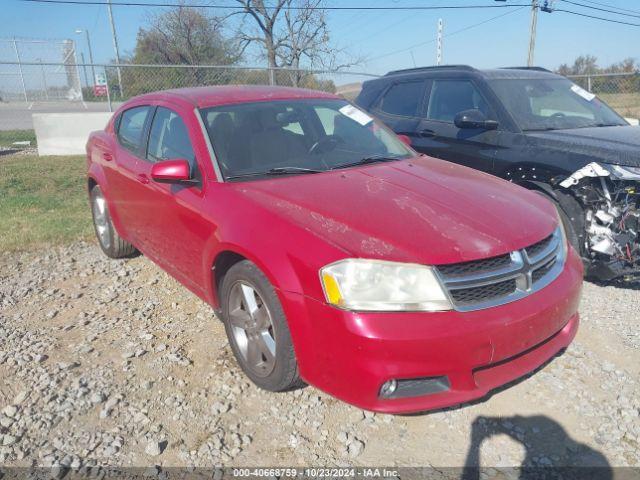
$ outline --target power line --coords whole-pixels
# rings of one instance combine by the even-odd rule
[[[585,8],[587,8],[604,12],[612,13],[618,15],[622,15],[632,17],[640,18],[640,15],[634,15],[636,14],[618,12],[609,9],[592,6],[570,0],[561,0],[563,1],[570,4]]]
[[[417,10],[421,11],[436,10],[488,9],[507,8],[526,6],[522,4],[505,4],[503,5],[455,5],[433,6],[422,6],[418,5],[408,6],[368,6],[364,7],[350,6],[336,6],[319,8],[320,10],[335,11],[380,11]],[[188,5],[176,3],[154,2],[149,3],[128,1],[126,2],[111,2],[111,6],[158,7],[180,7],[203,8],[226,9],[241,10],[242,6],[224,5],[200,4],[190,4]],[[103,0],[96,1],[83,0],[16,0],[21,2],[30,3],[57,4],[105,6],[110,2]],[[305,10],[307,7],[297,6],[286,7],[291,10]]]
[[[619,20],[605,18],[578,12],[568,10],[560,9],[553,9],[553,12],[559,12],[568,13],[574,15],[595,19],[602,21],[620,24],[632,26],[640,27],[640,24],[636,23],[627,22]]]
[[[492,17],[481,22],[476,23],[462,28],[458,30],[452,32],[448,34],[443,35],[443,38],[447,38],[449,37],[477,27],[503,17],[512,14],[525,8],[529,8],[531,6],[528,4],[526,5],[522,5],[515,9],[511,11]],[[368,59],[369,61],[387,57],[393,55],[407,51],[411,50],[417,47],[427,45],[437,41],[432,39],[427,41],[412,45],[408,47]],[[517,5],[509,5],[514,7]]]
[[[640,14],[640,10],[634,10],[618,7],[608,4],[598,2],[591,0],[581,0],[585,3],[611,8],[618,11],[631,13]]]

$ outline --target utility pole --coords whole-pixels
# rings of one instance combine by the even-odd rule
[[[89,57],[91,65],[92,77],[92,85],[95,84],[95,70],[94,61],[92,53],[92,49],[91,45],[89,32],[88,29],[75,29],[75,33],[79,34],[85,32],[88,49]],[[86,65],[85,68],[85,78],[86,76]],[[81,59],[83,56],[81,53]],[[83,61],[84,64],[84,60]]]
[[[530,38],[528,54],[527,65],[529,67],[533,66],[534,62],[534,55],[536,35],[537,21],[537,15],[539,7],[538,0],[531,0],[531,10],[530,33]]]
[[[85,82],[86,87],[88,88],[91,86],[88,79],[86,65],[84,54],[83,52],[80,52],[80,55],[81,61],[83,65],[83,70]]]
[[[442,65],[442,59],[443,47],[442,43],[443,35],[443,20],[440,18],[437,25],[437,40],[436,61],[436,65]]]
[[[109,17],[112,33],[113,43],[115,54],[116,62],[118,66],[117,69],[117,74],[120,93],[122,99],[124,94],[123,90],[121,72],[119,65],[120,65],[120,60],[116,29],[115,28],[112,10],[111,0],[107,0],[107,5]]]

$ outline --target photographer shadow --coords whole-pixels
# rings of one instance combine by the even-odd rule
[[[479,416],[473,422],[470,443],[461,480],[479,480],[484,469],[480,467],[482,443],[494,436],[502,434],[506,435],[523,446],[526,452],[521,466],[503,470],[511,470],[518,473],[517,479],[526,480],[549,478],[611,480],[613,476],[613,471],[606,457],[600,452],[571,438],[560,424],[545,415],[532,416],[494,417]],[[561,463],[552,461],[552,457],[556,457],[565,456]]]

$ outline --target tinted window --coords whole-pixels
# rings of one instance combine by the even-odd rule
[[[145,122],[150,108],[146,106],[132,108],[125,111],[121,114],[118,129],[118,138],[122,146],[133,152],[139,152],[141,146],[143,141],[143,137]]]
[[[240,178],[244,175],[257,176],[270,173],[271,169],[283,168],[325,170],[345,167],[368,157],[380,156],[387,160],[407,158],[413,154],[394,134],[363,111],[343,100],[333,99],[304,99],[225,105],[209,108],[202,111],[212,145],[225,178]]]
[[[418,113],[423,94],[424,86],[424,82],[421,81],[417,82],[408,82],[395,84],[387,91],[382,100],[379,107],[381,111],[391,114],[405,116],[414,116]]]
[[[455,116],[462,111],[472,109],[477,109],[483,112],[487,117],[491,117],[489,106],[475,86],[470,80],[434,80],[428,105],[427,114],[427,119],[449,122],[453,122]]]
[[[187,159],[193,166],[195,157],[185,124],[178,114],[164,107],[158,107],[152,123],[147,154],[147,158],[152,161],[159,161],[173,159]]]

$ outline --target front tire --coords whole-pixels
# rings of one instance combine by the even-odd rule
[[[90,200],[95,233],[99,244],[102,250],[108,257],[116,259],[118,258],[129,257],[137,253],[135,247],[120,237],[116,231],[113,225],[106,200],[100,187],[96,185],[92,189],[90,193]]]
[[[298,367],[287,321],[275,290],[264,274],[251,261],[245,260],[232,266],[223,278],[220,293],[223,323],[233,352],[242,370],[258,387],[270,391],[285,391],[305,385],[299,375]]]
[[[569,195],[564,194],[560,192],[556,192],[557,200],[542,192],[536,190],[535,192],[549,200],[555,207],[562,221],[569,242],[582,258],[586,266],[585,252],[586,254],[584,211],[578,202]]]

